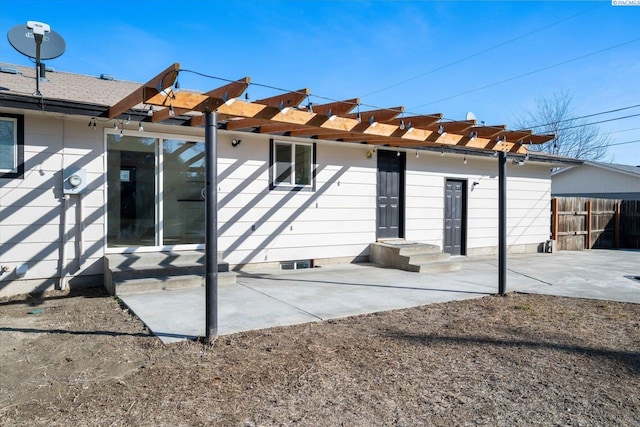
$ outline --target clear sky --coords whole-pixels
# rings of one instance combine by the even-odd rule
[[[112,74],[118,79],[145,82],[176,61],[184,68],[229,80],[250,76],[253,82],[289,90],[309,88],[314,96],[336,99],[360,98],[362,103],[379,108],[405,106],[409,114],[443,113],[446,119],[463,119],[470,111],[487,124],[506,124],[510,129],[519,116],[535,108],[536,98],[566,90],[572,97],[576,117],[640,104],[640,6],[613,6],[611,1],[531,1],[459,2],[334,0],[230,1],[192,0],[170,1],[108,1],[0,0],[0,61],[27,66],[31,61],[14,50],[5,37],[10,28],[30,20],[45,22],[67,42],[66,53],[46,63],[57,70],[91,75]],[[611,155],[616,163],[640,165],[640,140],[640,126],[640,115],[626,119],[609,121],[599,126],[612,137]],[[224,84],[219,81],[184,73],[180,75],[181,87],[206,91]],[[588,120],[599,121],[640,114],[640,106],[615,113],[595,116]],[[252,99],[274,95],[278,92],[251,85],[248,91]],[[312,96],[313,103],[328,102]]]

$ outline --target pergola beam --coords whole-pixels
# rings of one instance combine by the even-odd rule
[[[112,119],[141,103],[145,103],[145,89],[151,88],[159,92],[163,91],[173,85],[177,77],[180,66],[178,62],[172,65],[127,96],[113,106],[109,108],[108,117]],[[160,91],[156,90],[160,87]]]
[[[424,146],[452,145],[487,150],[521,153],[527,153],[524,144],[541,144],[554,139],[556,135],[533,135],[531,130],[508,131],[504,125],[494,126],[477,126],[475,120],[453,121],[442,122],[442,114],[397,117],[404,112],[404,107],[387,108],[353,113],[353,109],[360,105],[359,98],[316,105],[310,104],[308,108],[298,107],[310,93],[309,88],[278,95],[253,102],[245,102],[237,99],[248,87],[250,79],[246,77],[203,94],[184,91],[176,92],[165,90],[173,86],[179,71],[179,64],[175,63],[109,109],[110,119],[141,103],[164,107],[153,114],[152,122],[160,122],[170,117],[169,106],[177,116],[193,112],[216,111],[220,117],[227,119],[227,130],[258,128],[260,133],[285,133],[296,136],[410,148]],[[191,117],[190,126],[198,126],[205,123],[205,114]]]

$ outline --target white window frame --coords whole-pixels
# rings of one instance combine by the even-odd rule
[[[7,168],[0,168],[0,178],[23,178],[24,140],[24,133],[23,116],[0,113],[0,121],[13,123],[13,158],[12,160],[13,168],[9,169]]]
[[[271,146],[271,165],[270,189],[298,190],[311,191],[315,191],[315,168],[316,158],[315,143],[306,143],[291,141],[276,140],[272,138],[270,148]],[[296,180],[296,164],[295,151],[297,146],[305,146],[311,148],[311,156],[309,170],[311,181],[309,184],[295,184]],[[291,169],[290,182],[280,182],[276,181],[277,177],[277,161],[276,156],[277,152],[276,147],[278,145],[286,145],[290,146],[291,154],[291,161],[290,165]]]

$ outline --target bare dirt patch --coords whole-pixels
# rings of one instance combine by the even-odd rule
[[[211,347],[194,342],[163,345],[116,300],[99,291],[87,291],[80,295],[51,294],[44,298],[0,300],[0,425],[232,425],[369,425],[640,425],[640,305],[553,297],[514,294],[433,305],[331,321],[236,334],[219,338]]]

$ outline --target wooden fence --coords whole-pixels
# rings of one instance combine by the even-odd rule
[[[552,199],[551,209],[552,239],[556,241],[556,250],[568,250],[624,248],[640,249],[640,201],[589,198],[581,197],[558,197]]]

